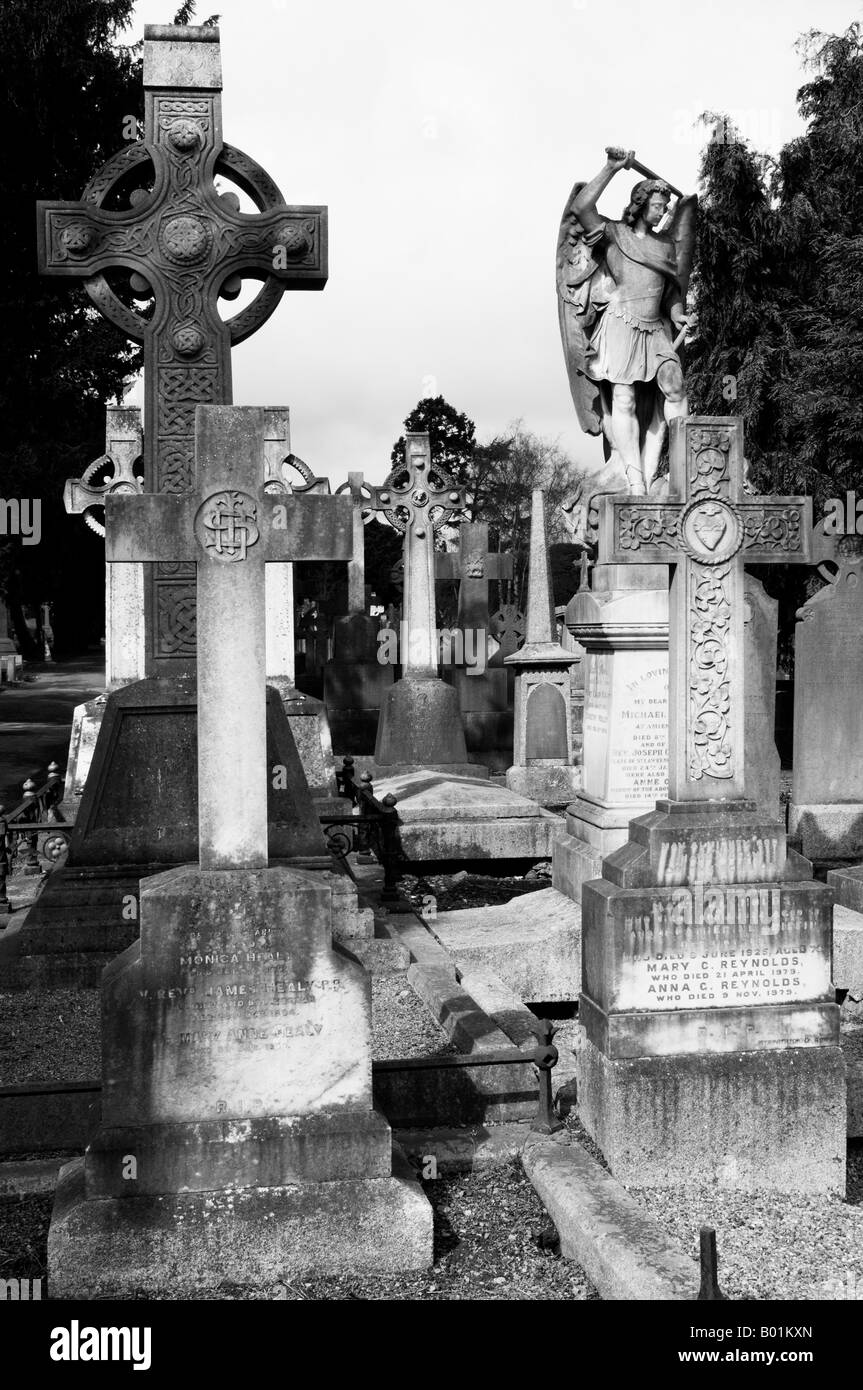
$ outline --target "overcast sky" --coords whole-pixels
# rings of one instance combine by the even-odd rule
[[[557,440],[574,460],[596,459],[598,446],[579,431],[571,403],[558,332],[553,262],[561,213],[573,182],[598,172],[608,143],[635,149],[638,158],[683,190],[694,190],[704,128],[693,125],[702,110],[723,110],[735,116],[755,147],[773,152],[802,130],[794,98],[804,78],[794,44],[810,27],[841,33],[860,11],[845,0],[666,0],[662,5],[633,0],[424,0],[199,0],[198,20],[219,9],[224,83],[224,137],[263,164],[289,202],[329,204],[330,279],[322,294],[287,293],[269,323],[234,352],[234,403],[290,406],[293,448],[319,473],[341,483],[351,468],[381,482],[404,417],[422,395],[440,393],[474,420],[481,440],[520,416],[532,431]],[[130,39],[142,36],[144,22],[168,22],[179,0],[141,0]],[[616,217],[637,174],[618,174],[603,204]]]

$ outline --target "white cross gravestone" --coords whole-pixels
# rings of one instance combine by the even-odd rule
[[[198,640],[208,655],[198,668],[198,724],[200,861],[202,867],[258,867],[267,864],[266,723],[264,715],[266,680],[266,564],[325,558],[350,559],[352,552],[352,507],[344,500],[312,494],[297,496],[267,493],[261,483],[265,411],[213,407],[198,416],[197,454],[204,464],[194,492],[179,495],[153,494],[131,498],[116,495],[107,499],[107,562],[197,562]],[[224,797],[224,777],[232,769],[232,797]]]
[[[646,1186],[709,1184],[740,1189],[844,1193],[845,1083],[831,970],[832,893],[813,879],[810,863],[787,849],[784,826],[744,798],[743,562],[809,563],[812,504],[799,497],[757,498],[743,494],[742,422],[736,419],[691,417],[671,425],[671,501],[604,498],[601,519],[611,563],[663,560],[674,565],[671,587],[669,741],[669,797],[630,823],[628,842],[605,859],[602,877],[582,886],[583,974],[579,1016],[587,1032],[578,1084],[581,1117],[621,1181]]]
[[[140,937],[103,974],[103,1079],[101,1127],[82,1158],[62,1169],[48,1244],[53,1296],[160,1290],[168,1267],[174,1292],[213,1289],[233,1270],[240,1282],[261,1288],[303,1273],[383,1272],[424,1267],[431,1262],[432,1210],[415,1182],[393,1177],[391,1130],[372,1101],[370,980],[359,962],[332,941],[333,924],[357,890],[345,876],[268,863],[265,691],[265,566],[325,547],[351,554],[351,503],[323,496],[270,495],[260,483],[265,442],[265,410],[199,406],[197,416],[198,483],[194,495],[110,498],[106,506],[108,558],[115,563],[182,557],[197,564],[200,863],[169,870],[140,884]]]
[[[384,776],[397,770],[445,770],[451,774],[488,775],[488,769],[469,763],[457,693],[439,679],[435,595],[434,532],[453,518],[464,505],[464,492],[432,461],[429,434],[407,434],[404,463],[396,466],[381,487],[370,487],[371,505],[404,535],[404,605],[398,645],[403,677],[388,691],[382,707],[375,749],[375,766]]]

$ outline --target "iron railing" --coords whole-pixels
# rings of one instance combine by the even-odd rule
[[[398,883],[405,859],[400,840],[396,797],[389,793],[380,801],[375,795],[371,775],[366,771],[357,782],[353,757],[344,757],[342,768],[336,772],[339,795],[351,802],[352,812],[343,816],[325,815],[320,818],[330,853],[344,863],[352,852],[364,857],[373,856],[384,869],[384,882],[381,897],[385,902],[398,899]]]
[[[49,871],[64,856],[73,827],[63,819],[58,808],[63,796],[63,779],[55,761],[49,765],[46,782],[38,787],[33,778],[28,778],[23,785],[23,800],[8,812],[0,807],[0,915],[8,915],[11,910],[7,894],[7,878],[21,859],[25,876],[38,876],[46,872],[40,860],[44,861]]]

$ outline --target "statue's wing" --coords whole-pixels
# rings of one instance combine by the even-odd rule
[[[600,434],[602,429],[602,412],[599,386],[584,374],[590,322],[590,281],[600,266],[592,247],[587,244],[584,231],[573,209],[573,202],[584,185],[582,181],[575,184],[566,205],[561,221],[556,260],[556,275],[561,337],[572,396],[580,426],[589,434]]]
[[[685,306],[694,253],[697,212],[697,196],[693,194],[678,199],[668,233],[675,244],[678,273],[681,285],[683,302]]]

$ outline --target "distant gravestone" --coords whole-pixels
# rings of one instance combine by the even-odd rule
[[[800,840],[804,855],[819,860],[859,860],[863,855],[863,675],[863,537],[843,536],[828,544],[822,534],[820,553],[829,582],[798,611],[795,635],[794,736],[792,799],[789,812],[789,833]]]
[[[515,730],[513,762],[506,775],[508,789],[529,796],[546,807],[567,805],[581,784],[581,770],[574,766],[570,670],[577,656],[559,643],[553,604],[553,591],[545,522],[545,497],[541,489],[534,489],[532,497],[526,638],[520,650],[505,659],[515,673]]]

